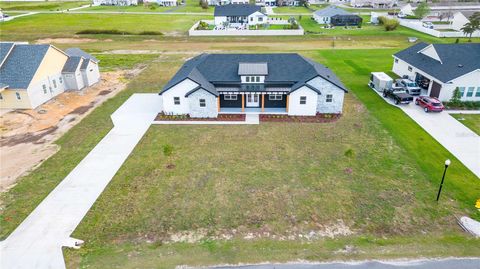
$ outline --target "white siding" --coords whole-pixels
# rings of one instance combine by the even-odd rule
[[[216,26],[222,26],[226,21],[227,23],[227,17],[225,16],[215,16],[214,18],[214,22]]]
[[[314,13],[313,17],[316,22],[320,24],[330,24],[330,17],[326,16],[319,16],[315,14]]]
[[[82,72],[83,82],[86,86],[90,86],[98,82],[100,78],[100,74],[98,66],[98,64],[88,59],[89,63],[84,71],[83,69]]]
[[[257,11],[257,12],[254,13],[248,16],[248,23],[249,25],[266,24],[268,20],[268,17],[262,13]]]
[[[65,90],[79,90],[84,88],[85,87],[84,82],[81,71],[78,69],[74,72],[76,73],[64,73],[63,75],[65,82]]]
[[[216,118],[218,114],[218,110],[217,97],[206,91],[202,89],[200,89],[195,92],[189,95],[188,97],[190,109],[189,113],[191,117],[202,118]],[[200,99],[205,99],[205,107],[200,107]]]
[[[168,114],[187,114],[190,112],[189,101],[185,96],[188,92],[196,88],[198,84],[189,79],[185,79],[185,80],[179,83],[168,90],[162,94],[164,112]],[[174,97],[180,97],[180,105],[174,105]]]
[[[289,94],[289,98],[288,111],[288,115],[316,115],[316,111],[318,99],[318,94],[310,88],[304,86]],[[300,96],[306,96],[306,104],[300,104]]]
[[[62,77],[62,83],[60,83],[60,79],[62,76],[62,74],[54,74],[56,75],[49,76],[45,78],[37,83],[30,86],[27,90],[32,107],[35,108],[40,105],[46,102],[52,98],[64,92],[65,90],[65,82]],[[46,94],[43,89],[44,84],[46,88]]]

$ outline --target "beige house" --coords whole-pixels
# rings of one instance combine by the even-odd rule
[[[53,46],[49,45],[39,45],[8,43],[0,43],[0,108],[25,109],[31,109],[35,108],[67,90],[78,90],[84,87],[68,87],[65,80],[67,75],[64,71],[67,64],[73,57]],[[90,66],[91,73],[99,74],[97,61]],[[100,77],[95,75],[88,85],[93,85]],[[89,63],[94,60],[80,57],[81,63],[85,61]],[[83,80],[82,75],[78,79]]]

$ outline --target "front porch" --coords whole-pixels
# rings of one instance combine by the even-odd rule
[[[219,113],[222,114],[283,114],[287,115],[288,113],[285,108],[264,108],[263,112],[261,108],[244,108],[243,112],[241,108],[223,107],[225,108],[220,108]]]
[[[270,92],[268,93],[264,92],[226,92],[220,94],[218,98],[218,113],[223,114],[283,114],[288,115],[288,94],[281,92]]]

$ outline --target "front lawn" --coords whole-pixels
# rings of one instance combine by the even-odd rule
[[[312,10],[310,10],[307,8],[303,6],[297,6],[299,7],[293,6],[283,6],[279,7],[275,7],[273,8],[273,12],[276,14],[311,14],[312,12]]]
[[[466,126],[478,135],[480,135],[480,114],[449,114],[452,116],[460,122]]]
[[[46,1],[0,1],[0,8],[4,11],[8,11],[12,10],[19,11],[56,11],[65,10],[70,8],[74,8],[89,4],[91,4],[91,1],[52,1],[54,2]]]

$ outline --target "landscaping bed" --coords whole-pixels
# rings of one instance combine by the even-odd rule
[[[155,119],[155,121],[245,121],[245,115],[243,114],[218,114],[217,118],[193,118],[188,115],[168,115],[163,113],[159,113]]]
[[[317,115],[313,116],[294,116],[279,114],[261,114],[259,118],[261,122],[297,122],[314,123],[318,123],[333,122],[337,120],[341,117],[341,114],[322,114],[318,113]]]

